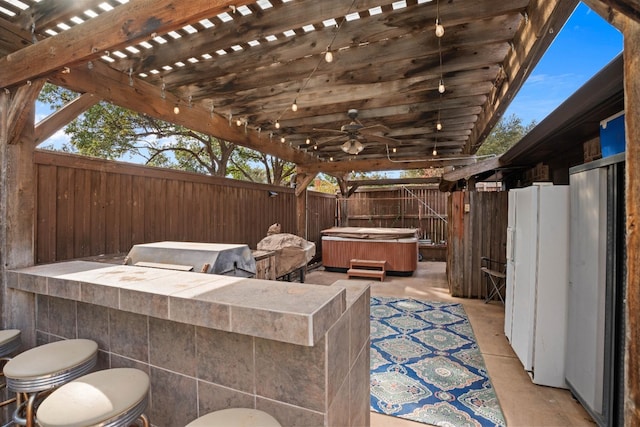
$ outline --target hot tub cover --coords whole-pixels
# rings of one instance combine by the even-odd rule
[[[333,227],[329,229],[322,230],[322,234],[325,236],[350,238],[361,239],[382,240],[406,238],[413,238],[418,236],[418,229],[412,228],[375,228],[353,227]]]

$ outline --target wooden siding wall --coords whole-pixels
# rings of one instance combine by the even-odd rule
[[[265,236],[270,225],[277,222],[282,225],[282,232],[295,233],[295,195],[293,189],[212,177],[185,172],[154,168],[38,150],[34,155],[37,191],[36,199],[35,264],[108,254],[127,253],[134,244],[167,240],[226,243],[247,243],[252,249]],[[334,225],[335,196],[309,192],[308,240],[320,243],[320,230]],[[277,197],[269,197],[269,190],[277,192]]]
[[[354,227],[387,227],[416,228],[420,230],[420,239],[431,239],[433,243],[439,243],[447,240],[447,194],[439,191],[437,187],[431,186],[424,186],[420,187],[412,187],[361,189],[356,192],[346,201],[347,217],[348,225]]]
[[[486,257],[506,263],[506,245],[508,209],[508,192],[455,192],[449,195],[449,215],[447,272],[449,287],[452,296],[471,298],[482,298],[486,296],[486,278],[480,273],[481,263],[481,257]],[[468,205],[468,212],[465,212],[465,205]]]

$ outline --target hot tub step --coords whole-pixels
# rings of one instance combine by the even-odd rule
[[[373,277],[378,278],[382,281],[384,281],[386,274],[386,261],[373,260],[350,259],[350,268],[347,272],[348,277]]]

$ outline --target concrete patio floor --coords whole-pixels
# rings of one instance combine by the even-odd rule
[[[367,280],[371,283],[371,295],[378,296],[412,297],[418,299],[462,303],[471,323],[508,426],[594,426],[595,424],[583,407],[573,398],[568,390],[540,386],[533,384],[511,348],[503,332],[504,318],[504,306],[499,302],[492,302],[486,305],[483,300],[454,298],[448,292],[444,262],[420,262],[417,270],[412,277],[387,277],[384,282]],[[338,280],[347,279],[346,274],[325,271],[322,267],[307,272],[305,283],[313,284],[328,285]],[[418,427],[424,424],[371,412],[371,427]]]

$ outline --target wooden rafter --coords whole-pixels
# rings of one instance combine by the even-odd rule
[[[314,162],[314,158],[285,144],[276,143],[270,140],[267,133],[258,133],[253,130],[245,132],[244,128],[237,126],[218,114],[214,114],[198,105],[190,107],[182,103],[183,114],[174,114],[174,107],[182,102],[168,91],[163,94],[160,88],[140,80],[134,79],[131,87],[128,75],[112,69],[97,61],[90,70],[87,66],[74,67],[67,73],[59,73],[51,77],[52,83],[80,93],[91,93],[107,101],[159,119],[175,123],[199,132],[254,149],[294,163]]]
[[[95,59],[108,51],[119,49],[131,44],[151,38],[158,33],[165,33],[182,27],[191,21],[201,19],[228,10],[230,5],[240,6],[251,2],[247,0],[192,0],[177,7],[173,0],[157,0],[152,2],[135,1],[118,7],[91,20],[90,25],[79,25],[59,34],[0,58],[0,86],[7,87],[15,85],[85,61]],[[32,63],[27,69],[14,64]]]
[[[84,93],[68,103],[60,109],[45,118],[36,124],[34,131],[34,147],[38,145],[50,137],[56,132],[61,129],[85,111],[100,101],[100,98],[93,95]]]

